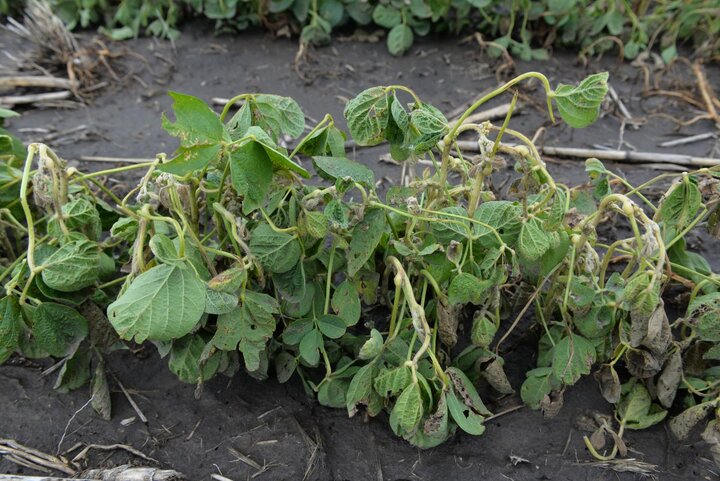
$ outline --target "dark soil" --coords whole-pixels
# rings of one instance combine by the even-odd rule
[[[306,395],[297,378],[282,386],[273,380],[258,382],[244,374],[211,380],[198,400],[194,395],[195,387],[179,383],[149,345],[146,350],[121,352],[109,357],[110,368],[130,391],[150,422],[123,423],[136,414],[119,390],[113,393],[113,421],[103,421],[88,407],[76,413],[90,398],[86,388],[65,395],[52,390],[53,376],[42,377],[40,366],[10,365],[0,366],[0,435],[47,452],[65,451],[77,442],[102,444],[127,443],[192,479],[207,479],[216,472],[235,480],[248,479],[258,471],[242,461],[230,450],[240,452],[266,468],[255,480],[475,480],[633,480],[640,475],[610,471],[592,464],[575,423],[580,414],[612,411],[590,378],[567,390],[561,415],[545,420],[540,413],[524,408],[492,420],[481,438],[460,434],[436,449],[420,451],[392,435],[385,416],[364,421],[361,414],[348,420],[345,411],[323,408]],[[344,101],[368,86],[403,83],[416,90],[419,96],[447,113],[497,83],[492,60],[483,56],[474,45],[459,46],[454,40],[423,39],[406,58],[389,57],[383,44],[335,42],[332,46],[312,52],[314,61],[303,72],[315,80],[306,84],[292,68],[297,44],[252,33],[231,37],[213,37],[205,24],[189,25],[175,46],[147,39],[123,44],[147,57],[152,73],[139,62],[129,63],[143,81],[129,77],[105,90],[87,106],[74,109],[27,110],[10,127],[28,142],[42,136],[22,129],[43,127],[62,131],[85,123],[96,135],[60,146],[57,153],[70,160],[85,156],[152,157],[158,152],[172,153],[174,142],[161,130],[160,113],[171,109],[166,89],[194,94],[207,100],[252,90],[295,97],[309,116],[319,120],[329,111],[341,126]],[[690,119],[697,113],[667,98],[642,99],[642,70],[610,59],[590,64],[588,69],[577,67],[573,53],[558,53],[545,63],[517,63],[516,74],[535,69],[549,75],[552,84],[575,81],[592,71],[611,70],[611,82],[634,115],[648,120],[637,132],[626,127],[623,139],[638,150],[709,155],[714,146],[712,140],[673,149],[663,149],[657,144],[678,136],[710,131],[714,126],[705,120],[679,130],[673,121],[648,114],[658,109],[677,118]],[[697,434],[681,444],[661,425],[642,432],[630,432],[625,436],[633,457],[657,466],[656,479],[717,479],[706,447]],[[529,104],[510,124],[514,129],[531,134],[546,125],[546,144],[589,148],[596,143],[617,148],[622,120],[609,112],[596,124],[581,131],[549,123],[547,115]],[[512,383],[518,388],[535,358],[534,339],[515,337],[506,360]],[[560,182],[575,183],[585,180],[583,162],[550,160],[550,171]],[[377,162],[383,148],[361,149],[351,155],[396,182],[400,167]],[[645,167],[608,164],[637,184],[659,173]],[[128,460],[124,453],[102,453],[92,459],[93,464],[115,464]],[[683,78],[683,66],[662,81],[667,89],[676,81],[692,86],[692,78]],[[84,171],[107,168],[117,164],[72,162]],[[15,464],[0,460],[0,472],[23,472]],[[16,43],[0,35],[0,48],[14,50]],[[719,92],[717,67],[708,72]],[[719,261],[717,251],[708,255],[715,266]],[[131,183],[132,176],[117,177],[120,182]],[[499,412],[504,408],[487,400]]]

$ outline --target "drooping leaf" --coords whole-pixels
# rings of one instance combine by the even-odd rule
[[[347,255],[347,267],[349,276],[353,277],[373,255],[386,229],[386,219],[384,210],[378,208],[367,211],[363,220],[355,226],[352,232],[352,236],[349,251]]]
[[[374,188],[375,184],[375,178],[372,170],[365,166],[355,161],[340,157],[316,156],[313,160],[316,170],[321,177],[333,181],[347,179],[360,184],[367,188]]]
[[[461,273],[454,277],[448,289],[448,299],[451,304],[468,304],[466,303],[480,304],[488,288],[492,287],[492,281],[480,279],[473,275],[468,273]]]
[[[389,115],[389,108],[388,95],[384,87],[377,86],[367,89],[351,100],[347,104],[344,111],[344,115],[347,120],[350,133],[353,138],[360,145],[375,145],[383,141],[385,137],[385,131]]]
[[[523,224],[520,233],[518,248],[521,255],[528,260],[533,261],[538,259],[547,252],[551,245],[551,241],[549,236],[542,224],[537,218],[532,218]]]
[[[65,357],[74,353],[80,344],[86,337],[88,333],[88,321],[74,309],[65,305],[49,302],[44,302],[37,307],[33,314],[33,333],[38,344],[53,357]]]
[[[114,302],[108,308],[108,318],[122,338],[140,343],[146,340],[166,341],[182,337],[193,329],[203,314],[205,305],[205,285],[186,262],[178,265],[157,265],[135,278],[128,289]]]
[[[79,239],[64,244],[43,262],[41,276],[47,286],[61,292],[71,292],[79,290],[94,284],[99,275],[100,250],[95,242]]]
[[[592,366],[596,358],[596,352],[595,347],[590,341],[579,335],[575,334],[570,334],[559,341],[555,346],[552,364],[553,374],[556,379],[566,384],[573,385],[583,375],[589,374]]]
[[[12,296],[5,296],[0,301],[0,364],[4,363],[12,354],[18,348],[23,327],[20,308],[17,299]]]
[[[390,424],[394,432],[400,435],[412,432],[417,426],[423,416],[424,410],[420,387],[419,383],[412,383],[406,387],[396,401],[390,416]]]
[[[168,364],[170,371],[174,373],[182,382],[194,384],[208,380],[214,376],[220,364],[220,358],[216,355],[211,355],[205,362],[201,362],[206,347],[206,343],[201,336],[194,334],[189,334],[174,341],[170,353]]]
[[[252,231],[249,246],[251,251],[258,259],[263,266],[271,272],[278,273],[283,273],[288,271],[296,265],[300,257],[301,251],[300,244],[294,236],[284,232],[276,232],[268,223],[261,223]]]
[[[243,197],[243,212],[248,214],[256,209],[264,206],[264,201],[270,190],[273,173],[272,163],[265,150],[259,142],[247,142],[232,151],[230,159],[230,168],[232,184],[237,193]]]
[[[296,101],[289,97],[267,94],[259,94],[254,96],[251,105],[253,110],[254,119],[257,124],[269,129],[277,135],[283,133],[291,137],[295,138],[299,136],[303,133],[305,126],[305,118],[303,113]]]

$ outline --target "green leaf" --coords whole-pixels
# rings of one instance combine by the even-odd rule
[[[38,344],[53,357],[65,357],[74,353],[82,341],[88,336],[88,324],[86,319],[75,310],[67,306],[50,302],[44,302],[37,307],[33,314],[33,333]]]
[[[150,240],[149,245],[153,253],[157,260],[164,264],[177,265],[182,264],[182,260],[179,256],[175,245],[171,239],[163,234],[157,233]]]
[[[276,325],[275,315],[279,314],[279,305],[274,298],[262,293],[246,290],[243,302],[231,312],[218,317],[216,333],[211,343],[220,349],[230,351],[238,349],[242,352],[247,370],[251,372],[259,370],[260,365],[260,355],[265,349],[267,343],[274,333]]]
[[[608,91],[607,81],[609,76],[607,72],[603,72],[591,75],[586,78],[576,86],[561,84],[554,91],[551,96],[555,101],[561,116],[566,123],[574,128],[583,128],[593,123],[597,118],[599,114],[601,104]]]
[[[381,239],[386,227],[386,217],[383,209],[378,208],[367,211],[363,220],[355,226],[352,232],[352,237],[347,258],[347,264],[348,276],[353,277],[373,255]]]
[[[370,333],[370,338],[364,343],[359,352],[358,358],[362,360],[368,360],[373,359],[378,356],[382,353],[383,341],[382,334],[378,330],[373,328]]]
[[[63,221],[65,225],[70,231],[83,233],[90,240],[95,241],[99,240],[102,232],[102,228],[100,216],[98,211],[93,203],[84,197],[79,197],[69,202],[62,206]],[[48,233],[54,237],[58,238],[62,237],[62,232],[56,218],[52,218],[48,223]]]
[[[318,318],[317,323],[319,328],[323,335],[331,339],[338,339],[344,335],[346,331],[346,326],[344,321],[337,316],[327,314]]]
[[[521,218],[523,212],[521,207],[513,202],[505,201],[488,201],[479,205],[474,214],[473,218],[478,221],[488,225],[497,231],[503,242],[513,244],[520,231],[522,224]],[[483,245],[499,247],[496,239],[493,233],[486,226],[475,223],[473,225],[473,234],[478,237],[480,241]]]
[[[6,296],[0,300],[0,365],[6,361],[19,346],[20,341],[20,337],[23,331],[23,324],[20,307],[16,298],[12,296]]]
[[[487,349],[491,343],[497,331],[497,327],[494,322],[485,315],[476,315],[474,319],[471,334],[471,339],[472,343],[483,348]]]
[[[351,381],[346,394],[346,406],[349,416],[353,416],[357,411],[358,404],[368,404],[370,398],[373,394],[373,380],[377,370],[374,363],[371,363],[362,367],[356,372]]]
[[[313,329],[313,322],[308,319],[304,319],[300,320],[296,320],[290,323],[285,329],[282,334],[283,343],[284,342],[289,345],[298,345],[306,334]]]
[[[257,124],[271,130],[275,134],[283,133],[288,135],[293,138],[299,137],[303,133],[305,126],[305,117],[300,107],[294,99],[277,95],[263,94],[259,94],[254,96],[251,103],[255,120]]]
[[[202,316],[205,305],[205,284],[197,276],[188,263],[177,265],[158,265],[139,275],[119,298],[108,307],[108,318],[121,338],[141,343],[148,340],[166,341],[182,337],[192,331]]]
[[[41,274],[43,282],[50,288],[63,292],[74,292],[94,284],[99,274],[100,250],[95,242],[80,239],[69,242],[63,245],[45,260],[42,264],[42,270]]]
[[[316,239],[324,239],[328,231],[328,219],[322,212],[312,211],[304,211],[298,219],[298,227],[302,233],[306,234]]]
[[[548,367],[541,367],[529,371],[526,375],[527,377],[521,387],[520,394],[523,402],[532,409],[538,409],[546,395],[550,393],[553,388],[552,381],[552,368]]]
[[[556,379],[566,384],[571,385],[575,383],[583,375],[589,374],[592,366],[596,358],[596,350],[594,344],[580,335],[572,334],[558,341],[555,347],[552,362],[553,375]]]
[[[401,11],[392,6],[382,4],[378,4],[373,11],[372,18],[375,23],[382,27],[390,29],[400,24],[402,20]]]
[[[313,163],[318,173],[322,178],[333,181],[340,180],[349,180],[360,184],[367,188],[373,189],[375,186],[375,179],[373,171],[367,167],[357,162],[342,157],[314,156]]]
[[[212,356],[205,362],[201,362],[206,348],[206,343],[199,335],[193,334],[189,334],[173,342],[168,363],[169,369],[183,382],[193,384],[201,383],[213,377],[220,365],[220,356]]]
[[[695,179],[688,176],[684,175],[681,181],[673,185],[663,198],[655,217],[665,224],[673,227],[675,231],[674,235],[689,225],[702,205],[702,195]]]
[[[159,170],[179,175],[183,175],[204,168],[211,162],[217,159],[221,150],[220,143],[230,141],[230,137],[218,116],[205,102],[196,97],[172,91],[168,93],[174,100],[173,108],[177,122],[171,123],[163,113],[162,120],[162,126],[171,135],[178,138],[180,142],[180,147],[172,160],[158,166]]]
[[[423,415],[424,410],[423,405],[420,387],[418,383],[411,383],[402,393],[397,399],[390,416],[390,424],[394,432],[399,435],[412,432],[418,425]]]
[[[332,378],[332,377],[324,380],[319,387],[317,397],[319,403],[324,406],[335,408],[342,408],[346,407],[346,394],[349,384],[348,380]]]
[[[252,231],[249,246],[251,251],[265,268],[274,273],[283,273],[288,271],[296,265],[300,258],[301,252],[301,248],[299,243],[295,237],[287,233],[281,232],[276,232],[268,223],[261,223]]]
[[[232,184],[236,192],[243,197],[242,209],[245,214],[249,214],[255,210],[264,206],[265,199],[270,190],[273,176],[273,168],[271,160],[260,142],[251,141],[241,145],[232,151],[230,159],[230,171]]]
[[[459,399],[454,390],[450,389],[447,394],[447,403],[450,414],[454,420],[462,430],[472,435],[483,435],[485,428],[483,424],[484,418],[482,415],[476,412]]]
[[[348,327],[355,325],[359,321],[361,314],[361,305],[359,295],[356,288],[351,281],[345,279],[335,290],[332,297],[331,304],[332,308]]]
[[[409,367],[403,365],[392,369],[384,369],[375,377],[373,385],[376,392],[383,397],[394,395],[404,390],[412,381],[412,374]]]
[[[322,334],[318,329],[312,329],[301,339],[299,346],[300,356],[311,366],[315,366],[319,363],[320,355],[319,349],[324,345]]]
[[[472,303],[477,305],[481,303],[488,288],[492,287],[492,281],[488,280],[482,280],[468,273],[461,273],[454,277],[448,289],[448,299],[451,305]]]
[[[393,55],[399,56],[406,52],[412,45],[414,38],[412,30],[407,24],[398,24],[392,28],[388,34],[387,41],[387,47],[389,52]]]
[[[297,358],[290,353],[283,351],[276,355],[275,360],[275,368],[278,382],[283,383],[287,382],[291,378],[297,367]]]
[[[377,86],[367,89],[348,102],[344,110],[344,115],[347,120],[349,130],[351,135],[359,145],[375,145],[385,140],[385,130],[387,125],[389,114],[389,105],[388,96],[384,87]]]
[[[238,296],[235,294],[214,290],[208,287],[205,292],[205,312],[209,314],[221,315],[230,313],[239,304]]]
[[[531,218],[523,224],[520,233],[518,248],[521,255],[528,260],[533,261],[538,259],[544,255],[551,246],[551,240],[548,234],[544,228],[540,220],[536,218]]]
[[[90,379],[91,375],[90,371],[91,351],[87,349],[78,349],[70,358],[66,360],[61,368],[54,386],[55,389],[62,393],[67,393],[72,390],[77,389],[85,385]]]
[[[638,430],[647,428],[663,420],[667,416],[667,411],[663,410],[657,405],[653,404],[649,393],[645,387],[639,382],[632,381],[623,386],[623,395],[617,406],[617,416],[625,425],[626,429]]]
[[[418,154],[422,154],[434,148],[444,135],[446,135],[449,129],[448,122],[444,115],[436,108],[429,104],[423,103],[419,106],[414,108],[409,115],[409,119],[412,126],[409,131],[418,133],[412,136],[412,142],[414,151]]]

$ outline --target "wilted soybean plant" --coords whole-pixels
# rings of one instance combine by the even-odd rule
[[[701,256],[687,250],[686,235],[702,224],[717,238],[720,196],[717,168],[678,175],[657,206],[646,197],[647,188],[669,177],[668,173],[635,188],[594,159],[587,161],[588,183],[570,187],[555,182],[530,139],[508,126],[512,109],[501,126],[463,122],[480,106],[524,80],[534,78],[542,83],[551,119],[554,107],[571,127],[585,127],[594,121],[607,90],[607,73],[592,75],[576,86],[560,85],[553,91],[544,75],[532,72],[521,75],[475,103],[454,124],[404,86],[371,87],[346,104],[345,114],[351,135],[358,145],[388,144],[391,155],[414,171],[420,159],[433,164],[405,185],[390,187],[382,200],[372,170],[346,157],[345,137],[329,114],[305,135],[305,116],[292,98],[248,93],[232,98],[219,116],[198,98],[173,92],[175,121],[163,118],[163,127],[181,143],[173,158],[88,174],[79,173],[42,144],[30,144],[22,171],[22,148],[8,141],[1,190],[4,257],[0,361],[16,351],[27,357],[57,357],[63,362],[56,386],[68,390],[92,381],[93,405],[106,417],[111,412],[103,358],[126,341],[152,342],[180,380],[199,385],[219,373],[232,376],[241,367],[260,380],[274,371],[281,383],[296,375],[321,404],[376,416],[386,409],[393,432],[419,447],[434,447],[458,430],[479,436],[490,413],[475,389],[483,381],[501,396],[518,390],[506,378],[501,348],[511,333],[533,328],[540,337],[536,366],[519,389],[523,402],[550,415],[560,409],[564,389],[595,369],[604,396],[615,405],[615,418],[597,416],[597,430],[586,442],[596,458],[624,455],[623,432],[656,424],[673,404],[682,413],[670,423],[680,437],[717,408],[719,392],[720,280]],[[121,198],[100,179],[135,167],[148,169],[138,186]],[[670,288],[689,303],[686,316],[669,325],[661,295]],[[493,186],[493,173],[511,159],[517,174],[504,196]],[[299,161],[309,157],[324,184],[305,184],[311,175]],[[464,154],[459,136],[474,136],[479,153]],[[628,238],[612,239],[603,225],[617,223]],[[703,436],[716,447],[720,441],[712,419]],[[598,452],[606,433],[616,445],[606,454]],[[288,137],[298,140],[290,152],[280,145]]]

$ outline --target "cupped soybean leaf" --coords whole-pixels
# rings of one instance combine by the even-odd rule
[[[458,396],[452,388],[447,392],[447,401],[448,409],[452,418],[462,430],[472,435],[483,435],[485,428],[483,424],[484,416],[476,412],[463,402]]]
[[[90,370],[91,354],[90,349],[80,348],[70,358],[66,360],[60,370],[53,389],[55,389],[62,393],[67,393],[72,390],[77,389],[85,385],[90,380],[91,374]]]
[[[608,91],[607,81],[609,76],[607,72],[601,72],[587,77],[576,86],[560,84],[550,96],[555,100],[561,116],[566,123],[574,128],[583,128],[593,123],[598,117],[601,104]]]
[[[253,109],[254,119],[257,124],[271,130],[276,135],[283,133],[295,138],[299,136],[303,133],[305,126],[305,117],[300,107],[293,98],[269,94],[258,94],[253,97],[251,104]]]
[[[38,344],[53,357],[65,357],[74,353],[82,341],[88,336],[88,321],[74,309],[65,305],[49,302],[44,302],[37,307],[33,314],[33,333]]]
[[[412,381],[412,374],[410,368],[404,365],[391,369],[387,369],[381,370],[374,380],[373,385],[376,392],[383,397],[387,397],[391,395],[395,395],[403,391]]]
[[[541,221],[536,218],[531,218],[523,224],[520,233],[519,241],[518,245],[519,253],[528,260],[533,261],[539,259],[547,252],[551,245],[551,238],[543,227]]]
[[[361,305],[359,295],[357,290],[351,281],[345,280],[334,291],[331,302],[332,308],[336,313],[344,322],[346,326],[353,326],[359,321],[361,313]]]
[[[523,402],[532,409],[539,409],[542,401],[544,400],[545,396],[549,394],[553,388],[552,373],[552,368],[548,367],[540,367],[530,371],[525,375],[527,376],[521,387],[520,394]]]
[[[346,406],[349,416],[352,417],[357,411],[357,406],[360,404],[368,405],[370,399],[373,394],[373,380],[377,371],[376,363],[371,363],[362,367],[356,372],[351,381],[346,394]]]
[[[312,159],[319,176],[332,181],[349,179],[371,189],[375,187],[375,179],[373,171],[367,167],[355,161],[340,157],[317,156]]]
[[[94,204],[85,197],[79,197],[69,202],[62,206],[63,221],[66,227],[71,231],[83,233],[90,241],[99,241],[102,230],[100,215]],[[58,238],[62,236],[62,232],[56,218],[52,217],[48,223],[48,233],[52,236]]]
[[[454,427],[449,422],[449,414],[447,402],[447,397],[445,392],[441,392],[437,404],[436,410],[425,417],[422,423],[422,429],[418,429],[410,435],[405,437],[410,443],[422,449],[429,449],[437,446],[448,439],[448,438],[454,431]]]
[[[385,131],[390,113],[389,106],[388,95],[384,87],[379,86],[367,89],[348,102],[344,110],[344,115],[347,120],[350,133],[354,140],[360,145],[375,145],[385,140]]]
[[[480,279],[468,273],[461,273],[454,277],[448,289],[448,299],[451,304],[468,304],[466,303],[480,304],[488,288],[492,287],[492,281]]]
[[[242,206],[244,214],[248,214],[256,209],[263,207],[265,199],[270,190],[273,174],[273,168],[271,160],[260,142],[251,141],[241,145],[233,150],[230,157],[230,165],[231,181],[234,188],[239,195],[243,196],[243,202]]]
[[[352,232],[352,236],[347,257],[347,268],[349,277],[353,277],[373,255],[386,229],[386,219],[384,210],[377,208],[367,211],[362,221],[356,225]]]
[[[161,263],[174,265],[183,263],[181,258],[180,258],[174,243],[171,239],[163,234],[157,233],[150,240],[149,245],[154,255]]]
[[[274,231],[268,223],[261,223],[252,231],[249,246],[252,253],[257,257],[261,264],[271,272],[278,273],[283,273],[288,271],[296,265],[301,255],[301,248],[299,243],[295,237],[287,233]]]
[[[645,387],[639,382],[632,381],[623,386],[623,395],[617,406],[617,416],[627,429],[638,430],[647,428],[663,420],[667,416],[667,411],[663,410],[660,406],[653,404],[649,393]]]
[[[685,175],[679,182],[673,185],[663,198],[658,209],[656,217],[665,224],[673,227],[677,233],[688,226],[702,205],[702,195],[695,179]]]
[[[474,317],[471,333],[471,339],[472,343],[483,348],[487,349],[491,343],[497,331],[497,326],[487,315],[481,314]]]
[[[0,364],[3,364],[19,346],[21,336],[23,329],[22,313],[16,298],[12,296],[6,296],[0,300]]]
[[[387,38],[387,47],[389,52],[393,55],[399,56],[406,52],[413,44],[414,37],[412,29],[406,24],[398,24],[391,28]]]
[[[311,174],[304,168],[293,161],[283,152],[266,140],[258,139],[257,141],[263,148],[274,166],[276,170],[287,170],[295,172],[305,178],[310,178]],[[251,133],[254,127],[250,129]]]
[[[297,358],[288,352],[282,351],[275,356],[275,369],[278,382],[283,383],[287,382],[291,378],[297,367]]]
[[[211,162],[217,159],[221,151],[221,142],[230,142],[230,137],[218,116],[205,102],[196,97],[172,91],[168,93],[174,100],[173,108],[176,120],[173,124],[163,113],[162,120],[163,128],[171,135],[178,138],[180,142],[180,147],[172,160],[158,166],[159,170],[179,175],[184,175],[190,172],[204,168]]]
[[[205,292],[205,312],[209,314],[214,314],[218,315],[230,313],[237,305],[239,301],[237,294],[228,293],[207,288]]]
[[[485,246],[497,246],[497,239],[488,226],[494,229],[505,243],[514,244],[521,229],[522,208],[515,203],[507,201],[488,201],[479,205],[474,214],[474,219],[485,224],[473,223],[473,232]]]
[[[201,362],[206,347],[206,343],[199,335],[193,334],[189,334],[174,341],[170,353],[168,364],[170,371],[174,373],[182,382],[194,384],[208,380],[214,376],[218,369],[220,364],[220,357],[217,355],[211,355],[205,362]]]
[[[248,275],[245,269],[238,267],[232,267],[220,273],[211,279],[208,283],[208,287],[212,290],[227,293],[233,293],[238,290]]]
[[[367,360],[372,359],[380,355],[382,351],[383,343],[383,338],[381,333],[376,329],[372,329],[370,333],[370,337],[362,346],[357,357],[362,360]]]
[[[446,215],[438,215],[438,221],[432,223],[432,228],[438,239],[449,241],[455,239],[460,240],[469,236],[471,231],[470,221],[465,219],[468,215],[467,210],[459,206],[452,206],[441,209],[440,212]]]
[[[261,361],[261,354],[265,349],[267,343],[274,333],[276,325],[275,315],[279,313],[279,305],[274,298],[261,293],[245,290],[243,303],[229,313],[218,316],[217,330],[211,342],[219,349],[230,351],[238,349],[242,352],[247,370],[251,372],[257,371],[260,367]]]
[[[91,382],[91,391],[92,395],[91,400],[91,404],[93,408],[104,420],[111,421],[112,405],[110,391],[105,370],[105,363],[101,360],[97,365],[94,371]]]
[[[43,261],[41,276],[47,286],[61,292],[72,292],[93,285],[98,278],[99,274],[100,251],[97,244],[88,240],[78,239],[65,244]]]
[[[480,414],[489,416],[491,414],[482,401],[475,387],[465,373],[459,369],[454,367],[449,367],[446,372],[452,383],[452,387],[457,395],[459,400],[476,412]]]
[[[553,374],[556,379],[566,384],[572,385],[579,380],[581,376],[589,374],[592,366],[596,358],[596,350],[594,344],[580,335],[571,334],[559,341],[555,346],[552,363]]]
[[[240,139],[245,135],[252,124],[252,113],[248,102],[245,102],[229,121],[226,122],[226,126],[231,140],[235,141]]]
[[[323,239],[327,235],[329,222],[327,217],[322,212],[312,211],[304,211],[298,219],[298,227],[303,235],[306,234],[316,239]]]
[[[119,298],[108,307],[108,318],[122,339],[133,340],[139,343],[149,340],[166,341],[179,338],[191,332],[202,316],[205,306],[205,284],[187,263],[175,265],[158,265],[139,275]]]
[[[389,422],[394,432],[399,435],[412,432],[418,425],[423,415],[424,411],[423,403],[420,386],[416,381],[405,388],[402,393],[398,398],[391,412]]]
[[[337,316],[328,314],[318,318],[317,323],[319,328],[323,335],[331,339],[338,339],[344,335],[346,331],[346,326],[344,321]]]
[[[430,104],[422,103],[411,111],[409,116],[410,122],[417,134],[413,136],[412,141],[413,147],[416,153],[421,154],[433,149],[441,139],[449,130],[448,122],[444,115],[436,108]]]

